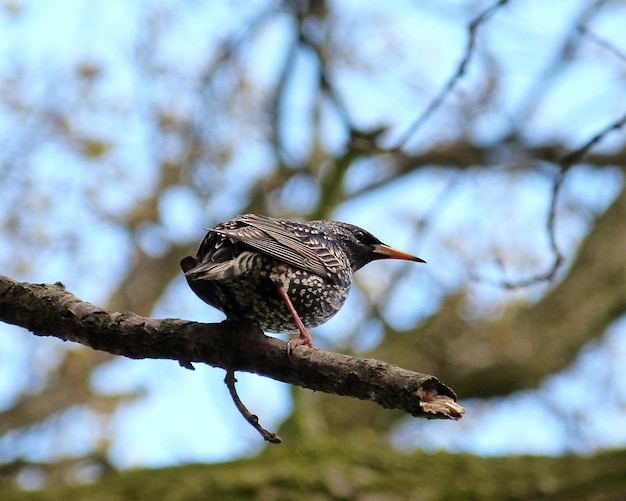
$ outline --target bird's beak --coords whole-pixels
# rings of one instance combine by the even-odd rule
[[[378,255],[382,259],[386,258],[391,259],[396,259],[413,261],[425,263],[426,261],[418,257],[402,251],[393,248],[385,244],[380,243],[373,246],[373,250],[374,254]]]

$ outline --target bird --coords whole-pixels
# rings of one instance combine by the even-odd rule
[[[382,259],[397,259],[426,263],[423,259],[391,247],[360,227],[339,221],[321,220],[302,222],[253,214],[243,214],[218,224],[214,228],[208,229],[195,257],[189,256],[182,259],[180,264],[190,288],[201,300],[223,312],[229,320],[254,319],[264,331],[280,333],[299,331],[299,336],[288,341],[288,352],[301,345],[317,349],[308,330],[325,322],[338,312],[345,302],[352,283],[352,274],[371,261]]]

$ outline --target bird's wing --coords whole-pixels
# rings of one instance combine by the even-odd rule
[[[343,253],[334,241],[327,237],[322,231],[305,224],[287,220],[279,220],[252,214],[236,217],[237,227],[231,225],[223,227],[220,225],[211,231],[221,234],[281,261],[307,271],[323,276],[332,277],[335,272],[346,265],[341,259]]]
[[[187,278],[193,280],[227,280],[242,277],[243,271],[236,266],[233,261],[223,261],[221,262],[199,262],[192,268],[187,269],[183,268],[184,273]],[[180,266],[184,266],[182,262]]]
[[[190,256],[183,259],[180,264],[187,279],[192,281],[197,280],[203,280],[207,281],[216,280],[225,280],[239,278],[247,272],[246,266],[249,266],[249,258],[252,252],[238,253],[234,252],[233,244],[231,240],[216,232],[210,229],[202,242],[195,258]]]

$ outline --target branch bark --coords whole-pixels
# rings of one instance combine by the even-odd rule
[[[183,367],[192,368],[194,362],[204,363],[229,370],[251,372],[277,380],[315,390],[373,401],[384,407],[401,409],[414,416],[426,418],[459,419],[465,411],[457,402],[456,393],[432,376],[413,372],[373,359],[365,359],[319,350],[299,348],[288,358],[285,342],[264,335],[252,321],[225,321],[218,324],[205,324],[177,319],[153,319],[139,316],[131,312],[112,312],[83,301],[66,291],[62,284],[37,284],[21,283],[0,275],[0,321],[24,327],[39,336],[53,336],[63,340],[77,342],[95,349],[135,359],[151,358],[177,360]]]

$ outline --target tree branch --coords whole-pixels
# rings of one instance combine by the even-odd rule
[[[237,409],[247,422],[262,436],[265,441],[276,444],[280,444],[282,440],[279,436],[274,433],[270,432],[261,426],[257,416],[251,413],[243,403],[239,397],[236,390],[236,380],[234,371],[228,368],[225,379],[225,383],[227,386],[230,395]]]
[[[407,367],[420,367],[423,371],[437,368],[437,372],[461,392],[474,398],[489,398],[536,387],[549,376],[563,370],[574,361],[586,344],[600,337],[613,322],[626,313],[626,270],[624,254],[626,247],[626,188],[622,188],[612,204],[595,221],[590,232],[578,247],[566,275],[539,300],[512,304],[504,314],[489,319],[471,320],[463,313],[467,309],[466,297],[461,293],[449,296],[439,308],[438,312],[416,327],[401,331],[386,331],[385,340],[373,353],[380,358],[390,357]]]
[[[392,150],[399,150],[405,146],[408,141],[415,133],[430,117],[442,104],[445,100],[453,91],[457,85],[466,73],[468,65],[474,53],[478,31],[481,26],[489,19],[493,16],[498,9],[508,3],[509,0],[498,0],[481,13],[470,22],[467,29],[468,35],[465,48],[464,53],[454,72],[447,82],[431,102],[415,121],[412,123]]]
[[[225,321],[218,324],[205,324],[177,319],[153,319],[142,317],[130,312],[110,312],[83,301],[66,291],[62,284],[37,284],[21,283],[0,275],[0,320],[29,329],[37,336],[53,336],[66,341],[74,341],[95,349],[135,359],[151,358],[177,360],[183,367],[190,367],[194,361],[233,371],[251,372],[280,381],[319,391],[374,401],[383,407],[401,409],[416,417],[448,419],[459,419],[465,411],[457,402],[456,393],[432,376],[413,372],[374,359],[365,359],[319,350],[297,348],[289,359],[286,353],[286,342],[265,335],[250,321]]]

